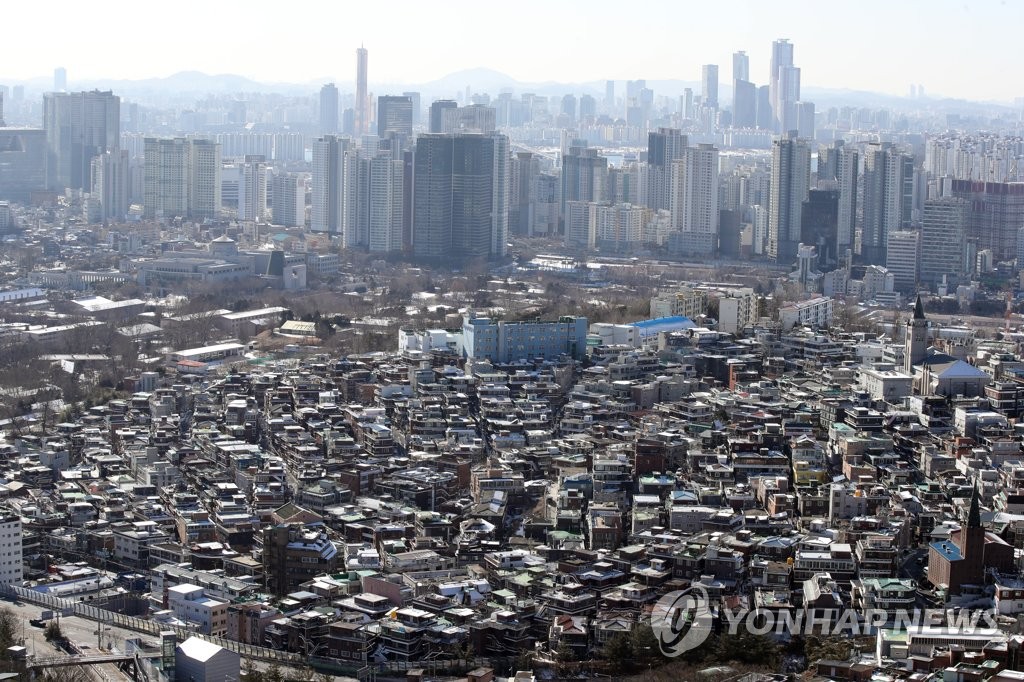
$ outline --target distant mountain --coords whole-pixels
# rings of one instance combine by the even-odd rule
[[[299,96],[315,94],[322,84],[333,79],[326,77],[291,83],[272,83],[256,81],[236,74],[209,74],[197,71],[183,71],[164,77],[141,79],[108,79],[72,80],[71,87],[76,90],[108,89],[129,99],[187,102],[209,94],[274,93]],[[605,80],[568,83],[552,81],[535,82],[519,81],[506,73],[488,68],[472,68],[457,71],[426,83],[408,83],[371,81],[371,87],[376,95],[395,94],[405,91],[419,91],[425,99],[457,97],[469,88],[472,93],[488,93],[494,98],[503,90],[509,90],[517,95],[528,92],[549,96],[571,93],[578,95],[589,94],[602,100],[605,90]],[[815,103],[819,110],[832,106],[853,106],[872,107],[905,106],[911,102],[907,98],[883,93],[837,88],[812,87],[804,87],[804,98]],[[647,79],[646,84],[658,96],[679,97],[687,87],[699,96],[700,82],[675,79]],[[930,97],[917,104],[967,111],[989,110],[993,107],[1007,107],[1008,103],[978,102]],[[49,91],[52,87],[52,80],[44,76],[21,82],[31,90]],[[719,92],[720,102],[731,102],[731,88],[728,82],[722,80]],[[351,81],[335,80],[341,89],[351,91],[355,86]],[[616,93],[620,98],[624,93],[625,81],[619,80],[616,84]]]
[[[320,87],[301,83],[264,83],[235,74],[208,74],[197,71],[182,71],[168,76],[142,79],[73,79],[69,85],[75,91],[99,89],[113,91],[117,94],[128,97],[157,94],[170,98],[203,96],[207,94],[219,94],[265,92],[276,92],[284,94],[306,94]],[[30,89],[48,91],[52,90],[52,80],[44,77],[39,77],[22,82]]]
[[[492,69],[482,68],[475,68],[456,71],[433,81],[418,85],[423,92],[452,93],[464,92],[468,85],[474,92],[488,92],[495,96],[504,88],[511,88],[518,91],[523,85],[507,74]]]
[[[308,92],[309,87],[303,84],[279,84],[259,82],[236,74],[208,74],[196,71],[182,71],[166,77],[135,80],[104,80],[75,82],[75,87],[90,88],[96,87],[125,93],[140,92],[165,92],[179,94],[233,93],[254,92]]]

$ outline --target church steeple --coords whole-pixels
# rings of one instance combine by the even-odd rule
[[[924,313],[923,304],[921,299],[920,294],[918,294],[916,300],[914,312],[913,317],[914,320],[926,320]]]
[[[920,364],[927,358],[927,344],[928,322],[924,312],[923,304],[919,294],[915,303],[913,317],[906,322],[905,334],[904,369],[906,373],[913,375],[915,366]]]
[[[967,528],[982,528],[980,513],[980,497],[976,483],[973,488],[967,520]]]

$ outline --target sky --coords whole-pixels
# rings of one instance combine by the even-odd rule
[[[1024,23],[1024,0],[854,0],[850,2],[789,0],[717,0],[701,3],[684,0],[507,0],[499,4],[480,0],[305,0],[178,0],[166,3],[149,0],[51,0],[4,3],[4,37],[0,44],[0,84],[51,76],[55,66],[66,67],[71,89],[77,79],[143,79],[194,69],[212,74],[233,73],[264,82],[305,82],[335,80],[343,87],[354,79],[356,47],[368,48],[370,88],[379,90],[389,83],[425,83],[463,69],[489,67],[522,82],[583,82],[610,79],[699,80],[701,64],[718,63],[723,85],[731,80],[731,53],[744,49],[750,57],[751,78],[758,84],[767,83],[772,40],[789,38],[804,85],[906,95],[911,84],[923,85],[928,95],[1008,102],[1024,95],[1024,52],[1019,49],[1019,33]]]

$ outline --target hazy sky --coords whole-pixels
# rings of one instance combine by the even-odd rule
[[[701,63],[719,63],[722,84],[731,80],[731,53],[743,49],[750,55],[752,80],[766,84],[772,39],[786,37],[793,42],[804,85],[869,90],[905,95],[911,83],[923,84],[928,94],[1007,101],[1024,95],[1024,56],[1018,39],[1024,22],[1024,0],[855,0],[848,2],[766,0],[744,1],[514,0],[498,3],[483,1],[338,0],[334,1],[239,0],[100,0],[96,2],[20,0],[4,4],[4,34],[0,46],[0,83],[51,75],[55,66],[66,66],[71,88],[77,79],[162,77],[183,70],[238,74],[259,80],[301,82],[334,78],[343,88],[354,79],[354,50],[362,43],[369,49],[369,82],[379,93],[387,83],[427,82],[465,68],[484,67],[499,70],[522,82],[647,78],[699,80]]]

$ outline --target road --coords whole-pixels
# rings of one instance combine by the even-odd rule
[[[1,605],[13,611],[21,623],[26,648],[29,656],[47,657],[66,653],[45,641],[44,628],[32,626],[28,621],[40,617],[44,608],[24,602],[17,603],[4,599]],[[59,618],[61,629],[66,638],[75,644],[84,654],[97,653],[101,644],[97,623],[74,616]],[[125,649],[124,639],[142,636],[152,640],[151,636],[143,635],[119,628],[104,626],[102,637],[102,647],[109,650],[112,646],[122,653]],[[131,679],[112,664],[88,666],[91,678],[97,682],[118,682]]]
[[[8,608],[14,611],[22,625],[26,649],[30,656],[47,657],[63,654],[62,652],[45,640],[44,628],[32,626],[28,621],[40,617],[45,608],[25,602],[16,603],[8,599],[0,599],[0,607]],[[78,646],[84,654],[99,653],[100,636],[97,632],[99,623],[75,616],[60,617],[60,626],[64,635]],[[102,646],[106,651],[112,647],[119,652],[125,651],[125,638],[141,638],[156,645],[156,638],[150,634],[104,625],[102,633]],[[91,665],[92,679],[96,682],[116,682],[128,681],[132,679],[123,673],[113,664]],[[256,661],[256,669],[266,671],[272,665],[264,661]],[[355,678],[336,676],[332,678],[335,682],[356,682]],[[281,671],[299,673],[297,669],[280,666]]]

